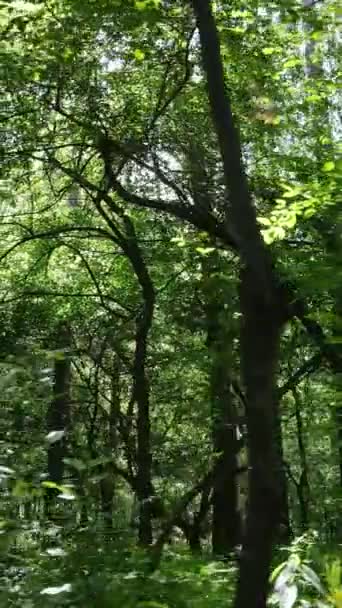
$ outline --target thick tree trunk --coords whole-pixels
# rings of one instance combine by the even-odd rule
[[[242,316],[241,343],[241,363],[246,392],[246,414],[249,445],[249,461],[250,467],[248,509],[245,535],[240,563],[238,585],[234,604],[235,608],[266,608],[269,573],[273,546],[280,522],[281,502],[278,479],[279,470],[275,434],[275,418],[278,414],[276,410],[278,403],[275,399],[275,377],[282,328],[288,316],[286,291],[277,287],[269,254],[265,247],[257,224],[255,212],[242,162],[239,135],[235,126],[226,87],[220,52],[220,45],[217,31],[209,0],[192,0],[200,36],[203,65],[207,79],[209,100],[222,158],[228,199],[230,204],[226,214],[233,231],[245,269],[242,274],[240,299]]]
[[[282,504],[282,495],[279,480],[279,468],[278,447],[274,430],[276,425],[278,401],[274,399],[275,391],[275,373],[278,360],[279,340],[283,323],[281,293],[277,307],[269,307],[265,301],[252,286],[247,271],[243,273],[241,289],[241,307],[244,319],[241,335],[241,343],[243,374],[246,385],[246,410],[248,425],[248,443],[250,464],[248,506],[245,537],[240,563],[239,580],[235,605],[239,608],[253,607],[258,608],[265,608],[267,599],[269,571],[273,545],[277,537],[277,533],[281,518]]]

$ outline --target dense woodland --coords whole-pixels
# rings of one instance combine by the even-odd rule
[[[341,607],[342,486],[342,218],[338,187],[341,174],[338,74],[339,70],[338,3],[333,0],[216,0],[6,0],[0,3],[1,122],[0,285],[0,607],[196,608]]]

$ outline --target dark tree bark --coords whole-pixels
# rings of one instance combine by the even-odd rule
[[[274,399],[275,389],[275,373],[278,360],[280,335],[284,320],[280,297],[278,309],[266,307],[264,298],[259,299],[257,292],[251,290],[251,283],[243,277],[241,287],[241,304],[243,315],[243,322],[241,334],[241,348],[243,371],[246,387],[246,407],[250,472],[249,479],[248,507],[245,536],[240,564],[240,574],[235,606],[241,608],[248,605],[257,608],[265,608],[267,598],[269,571],[273,545],[276,540],[281,519],[282,505],[282,495],[279,480],[279,456],[275,431],[276,425],[278,401]]]
[[[48,447],[48,472],[49,480],[60,485],[63,479],[64,467],[64,460],[67,455],[67,442],[66,433],[69,427],[70,417],[70,390],[71,372],[70,347],[71,341],[70,328],[65,324],[61,324],[58,330],[58,336],[56,346],[60,351],[54,362],[53,398],[47,413],[47,428],[48,432],[57,431],[64,431],[64,435],[60,440],[50,443]],[[57,491],[52,488],[47,490],[47,508],[50,513],[53,501]]]
[[[129,218],[125,218],[125,225],[127,236],[127,244],[125,248],[140,285],[143,299],[143,304],[136,318],[135,353],[133,367],[133,387],[130,405],[137,404],[137,472],[136,485],[139,502],[139,544],[143,546],[150,546],[153,540],[152,531],[152,465],[150,420],[149,385],[146,369],[148,338],[153,318],[155,296],[154,287],[140,250],[133,225]]]
[[[210,356],[210,392],[212,423],[212,437],[213,453],[216,469],[212,495],[212,549],[215,556],[227,557],[240,540],[241,524],[238,506],[238,491],[236,471],[238,465],[237,460],[238,447],[236,419],[231,391],[231,375],[233,334],[231,313],[227,313],[225,305],[231,296],[227,289],[226,282],[222,285],[221,277],[223,273],[222,265],[219,254],[214,251],[202,259],[202,280],[207,333],[207,344]],[[188,156],[191,193],[197,208],[209,210],[214,204],[213,198],[214,184],[211,167],[207,165],[204,152],[200,145],[192,141],[189,145]],[[229,291],[233,291],[232,285]]]
[[[118,431],[120,411],[120,373],[119,360],[115,354],[113,360],[111,384],[111,399],[109,415],[107,423],[107,440],[108,452],[114,461],[117,455],[118,441]],[[104,478],[100,480],[101,503],[103,516],[107,530],[111,533],[113,526],[113,504],[115,493],[115,479],[116,475],[112,460],[103,467]]]
[[[280,408],[280,401],[275,404],[274,413],[274,423],[275,427],[274,429],[278,463],[278,469],[279,473],[278,478],[280,497],[281,503],[279,532],[278,533],[278,541],[282,544],[288,544],[292,537],[292,532],[291,528],[289,506],[288,487],[288,483],[284,458],[282,422]],[[279,391],[276,392],[275,399],[277,401]]]
[[[210,508],[211,502],[211,497],[212,493],[210,483],[202,490],[200,504],[198,511],[194,513],[193,518],[192,526],[188,540],[191,551],[195,554],[201,552],[201,539],[203,532],[203,526]]]
[[[295,414],[297,430],[297,439],[300,463],[301,465],[301,472],[299,482],[297,485],[297,490],[299,502],[301,519],[302,530],[304,531],[308,528],[309,520],[309,481],[305,442],[304,437],[300,398],[297,390],[294,386],[292,390],[295,406]]]
[[[274,428],[277,404],[275,398],[275,377],[278,360],[281,331],[288,317],[288,304],[285,290],[277,286],[268,252],[265,247],[257,224],[255,212],[243,167],[239,137],[234,122],[225,83],[218,35],[209,0],[192,0],[200,37],[203,65],[206,74],[209,100],[214,124],[216,129],[223,163],[226,186],[230,205],[227,215],[245,267],[241,276],[240,300],[242,316],[241,339],[241,362],[246,394],[246,412],[250,469],[248,507],[245,538],[240,562],[239,577],[234,606],[240,608],[266,608],[269,573],[273,546],[280,522],[281,502],[278,479],[278,462]]]
[[[232,337],[228,328],[222,323],[224,308],[221,299],[214,289],[211,295],[211,301],[206,304],[208,329],[207,334],[207,341],[211,357],[211,376],[210,380],[212,412],[212,425],[213,455],[215,460],[216,472],[213,485],[212,502],[212,549],[215,556],[227,557],[240,539],[241,524],[238,507],[238,493],[236,472],[238,447],[236,429],[231,390],[231,363]]]

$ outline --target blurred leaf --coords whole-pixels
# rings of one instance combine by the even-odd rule
[[[65,434],[65,430],[57,430],[49,432],[46,436],[46,439],[49,444],[52,444],[56,442],[61,440],[64,436]]]
[[[142,50],[138,49],[137,48],[134,52],[134,56],[136,60],[141,61],[145,58],[145,54]]]
[[[61,593],[70,592],[72,591],[72,587],[70,583],[64,583],[66,584],[56,587],[48,587],[44,589],[39,593],[42,595],[49,595],[53,596],[54,595],[58,595]]]
[[[326,172],[330,172],[334,170],[335,168],[335,162],[333,161],[329,161],[325,162],[322,168],[323,171]]]

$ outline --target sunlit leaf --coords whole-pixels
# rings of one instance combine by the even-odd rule
[[[211,247],[197,247],[196,250],[199,254],[203,255],[207,255],[215,251],[215,248]]]
[[[63,557],[67,555],[67,554],[62,548],[58,547],[54,547],[46,549],[46,552],[49,556],[54,557]]]
[[[262,53],[267,56],[267,55],[271,55],[277,52],[277,49],[274,47],[266,47],[262,49]]]
[[[62,494],[58,494],[57,498],[68,501],[72,501],[76,500],[76,496],[70,493],[60,493]]]
[[[161,0],[135,0],[134,4],[136,9],[142,11],[151,8],[158,8],[161,2]]]
[[[302,65],[303,62],[302,59],[296,58],[294,57],[284,62],[283,67],[286,68],[292,68],[297,66]]]
[[[134,56],[136,60],[141,61],[145,58],[145,54],[142,50],[138,49],[137,48],[134,52]]]
[[[68,593],[72,591],[72,587],[70,583],[64,583],[66,584],[56,587],[48,587],[44,589],[39,593],[42,595],[50,595],[52,596],[67,592]]]
[[[326,172],[330,172],[334,170],[335,168],[335,162],[333,161],[329,161],[325,162],[322,168],[323,171]]]
[[[63,429],[64,430],[59,430],[51,431],[46,435],[46,439],[49,444],[52,444],[56,442],[61,440],[64,436],[65,434],[65,430]]]

